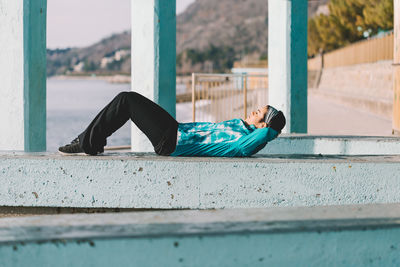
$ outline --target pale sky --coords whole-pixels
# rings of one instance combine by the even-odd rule
[[[114,33],[121,32],[125,30],[129,30],[131,26],[130,11],[130,0],[47,0],[48,5],[47,18],[47,47],[52,49],[56,48],[75,47],[86,46],[94,43]],[[177,13],[180,13],[195,0],[176,0],[177,4]]]

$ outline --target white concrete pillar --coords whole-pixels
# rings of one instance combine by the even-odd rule
[[[46,150],[46,0],[0,0],[0,7],[0,150],[11,150],[42,151]]]
[[[283,131],[287,133],[307,133],[307,1],[303,0],[269,0],[269,38],[268,42],[269,48],[268,56],[269,86],[269,104],[278,108],[284,112],[287,120],[287,124]]]
[[[132,89],[159,104],[174,117],[176,112],[176,6],[176,0],[132,0],[132,43],[131,47],[132,51],[132,81],[131,85]],[[141,152],[153,152],[154,150],[151,144],[135,125],[133,125],[131,141],[132,151]]]
[[[393,123],[392,121],[393,129],[393,133],[400,135],[400,0],[394,0],[394,60],[393,69],[394,67],[393,74],[394,72],[393,79],[394,85],[393,106]]]

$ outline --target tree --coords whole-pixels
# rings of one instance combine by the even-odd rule
[[[316,23],[316,19],[310,19],[308,25],[308,54],[310,55],[314,55],[318,53],[322,42]]]
[[[371,35],[375,34],[380,30],[389,30],[393,28],[393,0],[331,0],[329,4],[329,15],[322,14],[309,20],[309,55],[314,55],[318,53],[321,48],[324,51],[329,51],[344,46],[362,39]]]
[[[205,62],[212,62],[213,67],[213,71],[218,72],[224,72],[231,69],[236,58],[235,55],[235,51],[233,47],[227,46],[215,46],[211,44],[208,48],[202,51],[191,49],[186,50],[182,53],[177,56],[177,65],[182,66],[184,62],[189,61],[191,65],[195,65],[199,63],[204,66]]]
[[[363,14],[365,19],[364,18],[364,23],[366,27],[373,28],[379,30],[388,30],[393,29],[393,0],[382,0],[378,1],[372,0],[364,0],[366,3]]]
[[[90,61],[86,59],[84,61],[84,65],[83,69],[85,72],[89,72],[97,70],[98,66],[92,61]]]

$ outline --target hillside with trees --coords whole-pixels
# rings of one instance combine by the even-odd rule
[[[267,59],[268,33],[268,0],[197,0],[182,14],[177,17],[177,66],[178,73],[185,74],[195,71],[218,72],[224,72],[232,68],[234,61],[255,61]],[[329,0],[318,0],[308,2],[308,10],[309,16],[313,16],[318,10],[320,6],[326,5]]]
[[[309,20],[308,31],[308,47],[309,55],[315,55],[321,51],[325,52],[342,47],[354,42],[376,35],[379,31],[387,31],[393,29],[393,0],[331,0],[328,5],[329,14],[320,14]]]
[[[181,14],[177,16],[177,72],[181,74],[189,73],[193,71],[222,72],[229,71],[235,61],[248,59],[252,61],[267,60],[268,28],[268,0],[197,0],[192,4]],[[130,48],[131,36],[130,31],[108,37],[89,47],[58,50],[48,50],[48,76],[69,74],[74,75],[80,75],[97,74],[104,75],[121,73],[130,74]],[[316,13],[321,5],[327,4],[328,0],[309,1],[309,12],[310,16]]]
[[[88,47],[80,48],[74,48],[51,50],[47,50],[47,75],[49,76],[71,74],[80,75],[78,74],[87,75],[93,73],[101,75],[117,74],[130,74],[130,58],[131,36],[130,32],[124,32],[119,34],[115,34],[100,41],[99,42]]]

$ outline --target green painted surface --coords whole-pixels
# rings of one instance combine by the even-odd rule
[[[28,152],[41,151],[46,151],[46,24],[47,0],[24,0],[24,8],[23,12],[24,28],[24,150]]]
[[[154,0],[154,10],[155,14],[154,19],[154,58],[155,62],[154,93],[154,100],[166,110],[174,117],[176,117],[176,35],[176,0],[165,1],[161,0]]]
[[[7,266],[172,266],[307,266],[400,266],[400,228],[389,229],[311,232],[273,233],[245,233],[217,235],[170,236],[164,237],[104,239],[64,240],[44,241],[28,243],[14,243],[0,245],[0,266]]]
[[[290,46],[290,60],[291,58],[290,69],[291,74],[290,79],[291,86],[290,99],[291,106],[290,113],[290,128],[292,133],[307,133],[307,91],[308,87],[307,78],[307,22],[308,5],[307,1],[292,0],[290,13],[291,17]]]
[[[400,236],[399,204],[374,205],[326,206],[295,208],[238,209],[209,210],[154,211],[96,214],[78,214],[0,218],[0,266],[240,266],[400,266]]]

